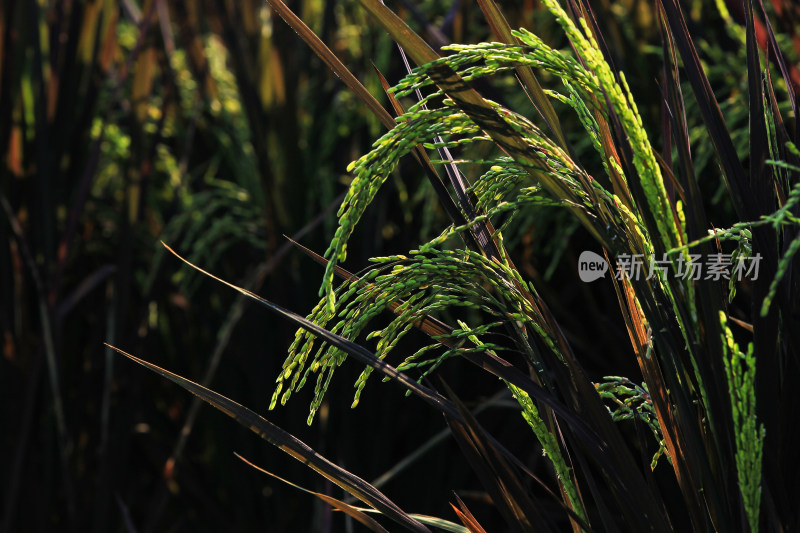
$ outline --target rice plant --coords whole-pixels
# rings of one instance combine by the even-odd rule
[[[318,303],[305,319],[248,291],[226,283],[300,326],[279,374],[270,409],[314,381],[308,424],[313,423],[338,368],[355,360],[367,365],[355,384],[353,406],[359,403],[373,373],[396,382],[443,413],[452,433],[510,531],[783,531],[798,527],[795,440],[791,427],[798,401],[790,390],[798,377],[796,327],[799,171],[794,68],[786,59],[763,5],[747,0],[738,5],[743,16],[740,34],[746,65],[749,151],[740,159],[678,0],[660,0],[653,9],[661,40],[661,130],[649,131],[625,72],[615,68],[597,19],[587,1],[542,0],[570,44],[568,50],[556,49],[526,29],[512,30],[493,0],[479,1],[497,42],[444,46],[440,55],[379,0],[360,1],[417,66],[387,92],[398,117],[392,118],[307,27],[278,0],[268,2],[369,106],[388,129],[365,154],[347,167],[353,178],[338,212],[338,226],[324,257],[308,254],[325,265]],[[505,235],[521,231],[515,221],[546,210],[560,210],[578,224],[605,258],[606,280],[614,288],[640,376],[610,376],[593,382],[537,283],[518,269]],[[397,254],[373,258],[370,266],[355,274],[342,269],[355,230],[382,187],[408,153],[418,160],[451,223],[431,240]],[[242,406],[142,360],[131,357],[201,396],[335,483],[375,511],[411,530],[483,531],[480,517],[459,500],[454,508],[463,525],[403,512],[377,489],[331,463]],[[535,473],[482,427],[452,389],[431,379],[443,365],[474,364],[506,385],[550,467]],[[736,220],[727,229],[713,227],[697,176],[686,112],[691,97]],[[532,103],[525,111],[485,97],[474,87],[514,75]],[[384,527],[349,502],[331,503],[375,532]],[[431,339],[411,353],[397,353],[415,329]],[[578,150],[563,127],[576,124],[587,149]]]

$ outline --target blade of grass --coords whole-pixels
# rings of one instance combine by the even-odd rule
[[[216,392],[110,345],[106,345],[122,355],[184,388],[202,399],[294,458],[311,468],[329,480],[366,503],[409,530],[430,533],[428,529],[417,521],[411,518],[382,493],[357,476],[343,469],[319,454],[303,442],[247,408]]]
[[[300,486],[285,479],[260,467],[238,454],[234,452],[235,456],[249,466],[261,472],[303,492],[310,494],[323,501],[336,510],[340,510],[356,520],[363,525],[372,531],[380,533],[383,532],[388,533],[388,531],[384,528],[375,520],[362,511],[326,494],[313,491]]]
[[[461,499],[456,493],[455,495],[457,506],[451,502],[451,506],[458,516],[464,525],[468,528],[470,533],[486,533],[485,529],[480,524]]]
[[[771,23],[764,7],[763,2],[759,2],[762,15],[769,39],[769,43],[772,50],[780,71],[788,93],[788,99],[795,117],[798,117],[797,93],[795,85],[795,81],[792,76],[793,73],[797,73],[796,67],[787,65],[786,59],[778,46],[776,37]],[[796,124],[794,138],[800,137],[800,124]],[[794,69],[791,72],[790,68]]]
[[[765,204],[770,195],[772,187],[772,172],[764,173],[764,163],[768,155],[767,139],[762,74],[758,45],[756,40],[752,0],[745,0],[745,10],[747,25],[746,32],[747,66],[750,130],[750,156],[749,161],[750,187],[759,197],[757,201],[761,210],[767,208]]]
[[[234,302],[229,313],[217,334],[217,342],[207,364],[200,385],[209,387],[215,376],[219,365],[235,329],[244,313],[245,305],[248,301],[248,296],[240,293]],[[176,466],[180,461],[187,443],[192,434],[193,428],[203,403],[200,397],[194,397],[186,415],[177,440],[168,459],[164,463],[163,471],[175,472]],[[268,260],[260,265],[245,284],[246,290],[257,291],[266,278],[280,263],[291,248],[291,243],[284,243]],[[159,488],[153,497],[150,507],[151,511],[148,520],[153,524],[158,524],[170,494],[166,483],[161,483]],[[332,202],[311,221],[293,235],[296,238],[302,238],[323,222],[326,216],[336,208],[343,197],[343,193]]]
[[[684,203],[686,218],[686,230],[689,240],[694,240],[705,234],[707,224],[699,189],[694,171],[694,164],[692,159],[689,136],[689,132],[685,113],[684,100],[680,83],[677,57],[673,38],[667,26],[663,5],[656,5],[662,42],[664,71],[665,106],[672,126],[669,131],[675,136],[675,148],[677,152],[678,167],[681,186],[686,196]],[[671,154],[667,162],[671,162]]]
[[[470,465],[493,500],[495,507],[504,518],[510,531],[533,531],[533,523],[542,531],[553,531],[550,523],[534,504],[523,489],[517,477],[490,444],[484,438],[474,419],[452,390],[443,381],[443,386],[451,400],[457,407],[465,423],[458,423],[451,419],[447,420],[452,432]]]
[[[270,6],[309,46],[376,116],[384,126],[390,129],[395,126],[395,121],[390,115],[351,72],[311,29],[280,0],[266,0]]]
[[[468,529],[463,526],[441,518],[414,513],[409,516],[411,516],[426,525],[441,529],[448,532],[455,533],[470,533]]]
[[[745,199],[747,187],[745,174],[735,149],[718,103],[714,95],[709,81],[704,71],[681,10],[678,0],[659,0],[658,4],[662,7],[669,27],[681,56],[688,79],[691,85],[711,141],[716,151],[733,204],[741,220],[754,220],[745,203]]]

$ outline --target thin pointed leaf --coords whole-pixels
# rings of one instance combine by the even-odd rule
[[[325,494],[310,490],[284,479],[279,476],[260,467],[235,452],[235,456],[251,467],[284,483],[301,491],[312,495],[323,501],[336,510],[340,510],[374,532],[383,533],[389,532],[384,528],[374,519],[361,510],[354,507],[342,501]]]
[[[723,174],[736,211],[740,218],[744,220],[752,219],[752,214],[746,206],[745,201],[747,187],[745,174],[737,154],[718,103],[702,66],[685,21],[678,0],[659,0],[683,61],[686,72],[699,106],[701,114],[723,170]]]
[[[391,116],[350,71],[308,26],[280,0],[267,0],[270,6],[312,49],[328,66],[356,95],[372,111],[385,127],[389,129],[394,128],[395,122]]]
[[[675,138],[675,146],[678,156],[678,175],[688,201],[684,202],[686,217],[686,229],[689,240],[694,240],[705,234],[707,226],[706,217],[700,192],[694,171],[694,165],[691,152],[689,133],[685,112],[684,100],[680,83],[677,58],[673,37],[668,28],[663,7],[659,3],[657,10],[662,41],[664,64],[664,104],[667,109],[669,118],[672,125],[670,129]]]
[[[413,513],[411,516],[420,522],[428,526],[431,526],[452,533],[470,533],[470,531],[465,527],[454,522],[437,517]]]
[[[752,0],[745,0],[745,11],[747,24],[746,31],[747,66],[750,125],[750,144],[749,173],[751,189],[759,196],[757,200],[759,204],[763,204],[770,195],[771,185],[771,172],[763,173],[764,163],[768,155],[768,151],[763,88],[761,66],[758,46],[755,33]],[[767,209],[766,205],[757,205],[760,210]]]
[[[458,516],[464,525],[468,528],[470,533],[486,533],[485,529],[480,524],[458,495],[455,495],[458,506],[452,503],[451,506]]]
[[[445,389],[453,402],[458,408],[465,422],[460,424],[451,419],[447,420],[452,432],[469,463],[494,502],[496,509],[501,513],[511,531],[533,531],[534,522],[541,531],[552,531],[551,527],[523,489],[519,480],[493,448],[482,436],[482,431],[477,425],[475,420],[449,387],[444,383]]]
[[[294,458],[308,466],[346,491],[410,530],[431,533],[425,526],[411,518],[383,494],[365,481],[328,460],[303,442],[249,409],[218,393],[185,378],[132,355],[116,347],[106,344],[110,348],[189,391],[238,422]]]
[[[795,83],[791,75],[797,73],[796,67],[787,65],[786,59],[778,45],[770,20],[764,8],[763,2],[759,1],[760,6],[768,36],[770,45],[777,62],[788,93],[788,99],[795,117],[798,117],[797,97]],[[795,137],[797,137],[799,130],[795,129]],[[800,128],[800,124],[796,124],[796,128]],[[794,71],[789,71],[791,67]]]
[[[336,510],[344,512],[358,521],[373,531],[383,532],[388,531],[376,521],[367,514],[370,513],[379,513],[379,511],[369,508],[356,507],[328,495],[310,490],[282,478],[258,466],[236,453],[233,454],[238,458],[250,466],[299,490],[315,496],[329,504]],[[435,527],[439,529],[453,533],[470,533],[466,528],[450,521],[437,517],[415,513],[410,513],[407,515],[425,525]]]

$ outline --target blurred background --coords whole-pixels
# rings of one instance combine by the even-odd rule
[[[188,393],[105,348],[104,341],[210,387],[261,414],[368,481],[377,477],[445,428],[441,417],[391,384],[369,383],[357,410],[349,411],[358,364],[346,365],[333,382],[326,405],[312,428],[305,424],[311,390],[269,413],[266,408],[294,331],[289,324],[237,296],[235,292],[188,269],[161,247],[162,240],[197,265],[305,316],[316,302],[322,269],[286,243],[285,234],[322,253],[335,228],[335,211],[350,179],[344,169],[383,133],[382,126],[291,30],[259,0],[3,0],[0,9],[0,377],[0,531],[360,531],[310,496],[257,472],[236,458],[234,452],[297,484],[341,498],[340,491],[239,425],[208,407],[197,408]],[[507,240],[519,268],[536,281],[593,377],[613,373],[639,380],[613,292],[577,284],[576,257],[591,242],[564,213],[543,209],[521,219]],[[404,164],[385,185],[352,241],[347,268],[364,269],[370,256],[404,252],[441,231],[446,219],[414,161]],[[382,103],[386,101],[373,65],[395,84],[405,72],[395,46],[354,1],[298,0],[288,3]],[[593,2],[617,66],[627,72],[646,122],[660,123],[658,30],[648,1]],[[455,489],[473,508],[485,497],[452,441],[446,438],[382,487],[405,510],[456,519],[448,504]],[[390,5],[434,46],[492,40],[476,2],[455,0],[392,1]],[[710,44],[703,50],[728,120],[747,124],[747,106],[735,113],[743,57],[711,2],[686,2],[696,34]],[[480,419],[504,443],[536,466],[542,455],[521,416],[490,416],[509,407],[500,397]],[[513,27],[525,26],[556,47],[566,45],[556,25],[535,0],[519,0],[501,6]],[[441,373],[470,406],[493,396],[499,386],[463,365],[448,363]],[[509,78],[479,89],[525,113],[532,107]],[[721,187],[708,147],[697,146],[696,158],[710,204]],[[712,208],[724,225],[730,209],[721,204]],[[581,154],[590,150],[580,137],[571,139]]]

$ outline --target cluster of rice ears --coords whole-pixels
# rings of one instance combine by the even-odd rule
[[[360,1],[418,67],[387,92],[398,116],[393,119],[310,30],[278,0],[268,2],[288,22],[376,114],[389,131],[374,143],[374,149],[350,165],[353,181],[338,213],[339,226],[321,262],[326,265],[318,306],[304,319],[247,291],[241,291],[301,326],[280,374],[272,403],[285,402],[312,377],[316,384],[308,422],[312,422],[335,370],[352,358],[367,365],[356,385],[355,404],[371,373],[393,380],[443,413],[465,456],[511,531],[668,531],[688,527],[696,531],[787,531],[798,527],[797,433],[790,430],[799,404],[790,387],[798,381],[797,268],[800,151],[796,121],[788,121],[782,95],[796,118],[795,69],[785,61],[762,3],[741,2],[741,45],[746,48],[749,108],[749,154],[740,160],[677,0],[660,0],[655,6],[663,50],[661,154],[655,151],[623,72],[615,69],[588,1],[542,0],[569,40],[571,51],[556,50],[528,30],[512,30],[493,0],[479,1],[498,42],[444,47],[448,55],[439,55],[379,0]],[[664,268],[649,276],[624,276],[613,283],[644,384],[614,376],[592,383],[536,286],[519,273],[504,245],[503,231],[514,217],[540,204],[568,210],[609,257],[655,257]],[[402,255],[374,258],[374,265],[357,276],[341,268],[352,232],[402,156],[411,153],[421,163],[452,222],[439,236]],[[505,382],[554,470],[553,479],[541,479],[486,432],[446,384],[443,394],[421,381],[451,358],[470,362]],[[325,476],[376,511],[410,530],[483,531],[479,520],[459,499],[453,507],[464,526],[406,514],[370,485],[330,463],[265,420],[213,392],[136,359],[205,399]],[[695,99],[739,223],[724,231],[710,227],[694,170],[684,99]],[[716,254],[725,241],[737,242],[734,264],[759,256],[759,277],[747,285],[750,306],[737,318],[727,313],[737,285],[667,275]],[[505,72],[514,73],[539,115],[530,118],[483,97],[470,82]],[[591,176],[567,141],[552,100],[571,107],[602,163],[603,174]],[[429,334],[431,342],[392,366],[387,361],[400,340],[413,328]],[[654,469],[669,469],[682,497],[680,502],[662,497]],[[450,150],[481,144],[492,146],[485,159],[454,160]],[[436,317],[463,307],[478,321],[448,324]],[[347,504],[338,507],[377,532],[383,527]],[[556,89],[544,90],[535,76],[543,72],[560,81]],[[620,427],[632,420],[638,442],[629,443]],[[394,315],[389,325],[374,330],[373,319],[388,312]],[[547,502],[534,499],[528,488],[532,482],[544,488]],[[378,341],[374,351],[354,342],[364,333]],[[483,169],[470,184],[458,166]],[[403,110],[399,99],[416,95],[416,103]],[[693,94],[683,95],[682,75]]]

